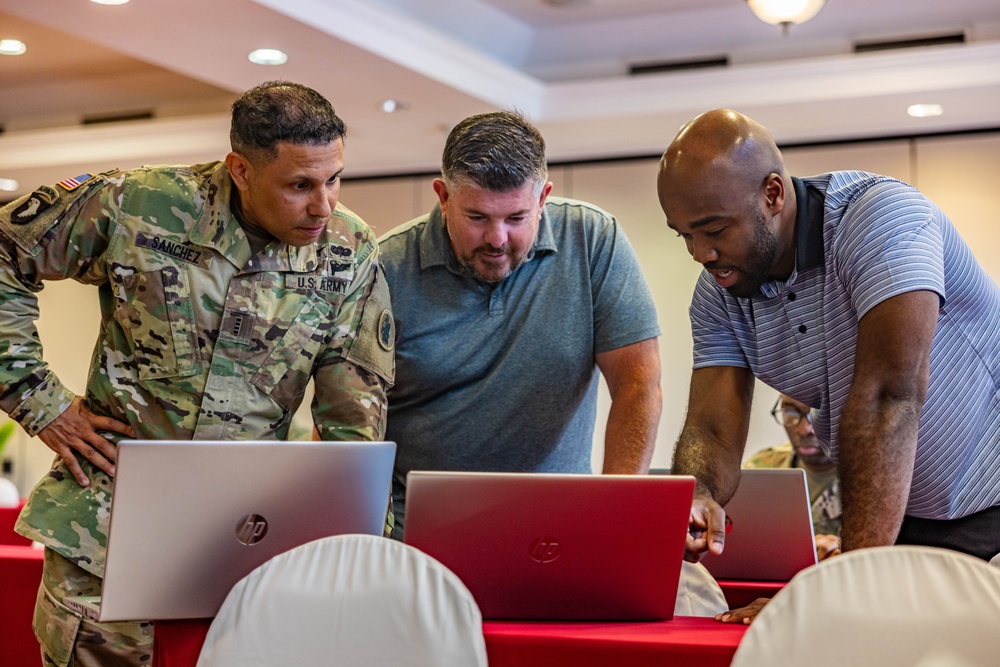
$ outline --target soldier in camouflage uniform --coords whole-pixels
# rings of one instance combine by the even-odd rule
[[[818,556],[820,560],[840,552],[839,541],[842,513],[838,475],[836,465],[820,446],[811,424],[809,407],[782,394],[771,413],[789,436],[789,443],[757,451],[743,466],[747,468],[800,468],[805,470],[811,504],[812,516]]]
[[[313,90],[285,82],[268,82],[248,92],[233,105],[232,150],[224,162],[178,167],[152,167],[82,176],[40,189],[0,210],[0,406],[59,455],[48,475],[37,484],[16,526],[17,532],[46,545],[45,566],[33,623],[46,665],[150,664],[153,623],[92,624],[61,602],[66,595],[100,594],[116,443],[122,435],[147,439],[284,439],[310,377],[316,381],[312,415],[323,440],[378,440],[385,435],[386,392],[394,377],[392,314],[376,241],[365,222],[337,203],[345,127],[326,100]],[[35,325],[38,292],[45,280],[68,278],[98,286],[103,322],[94,352],[85,397],[74,396],[44,363]]]

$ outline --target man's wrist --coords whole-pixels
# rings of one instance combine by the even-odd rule
[[[30,436],[35,437],[71,405],[77,396],[67,388],[50,372],[45,382],[31,390],[21,403],[16,406],[10,413],[10,417],[19,423]]]

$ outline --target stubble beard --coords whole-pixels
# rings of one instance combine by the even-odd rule
[[[740,298],[750,298],[756,295],[762,285],[770,280],[773,266],[778,253],[779,241],[777,235],[773,234],[768,226],[768,220],[755,202],[751,208],[755,223],[750,252],[747,257],[744,269],[737,269],[745,276],[744,280],[726,289],[734,296]]]
[[[459,264],[463,272],[479,281],[491,284],[496,284],[503,281],[515,271],[522,266],[525,261],[526,257],[516,259],[508,253],[508,257],[511,259],[510,268],[504,271],[503,275],[487,275],[482,273],[475,265],[475,255],[480,251],[477,249],[469,260],[460,260]]]

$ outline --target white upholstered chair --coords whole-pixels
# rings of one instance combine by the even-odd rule
[[[770,602],[751,624],[734,657],[732,667],[780,667],[796,665],[824,666],[981,667],[1000,664],[1000,570],[979,559],[955,551],[919,546],[896,546],[857,550],[830,559],[797,574]]]
[[[343,535],[313,541],[270,559],[234,586],[212,624],[198,662],[198,667],[260,667],[278,665],[335,665],[398,666],[465,665],[473,667],[487,664],[480,611],[468,590],[453,573],[428,555],[394,540],[366,535]]]
[[[674,612],[675,616],[690,616],[713,617],[717,614],[728,610],[728,605],[723,591],[715,579],[701,563],[690,563],[682,560],[681,572]]]

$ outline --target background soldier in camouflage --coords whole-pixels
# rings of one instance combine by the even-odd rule
[[[812,426],[809,407],[785,395],[781,395],[771,414],[785,430],[789,438],[789,443],[757,451],[743,466],[747,468],[800,468],[805,471],[811,504],[813,524],[818,558],[821,560],[840,553],[841,505],[839,482],[836,465],[822,448]]]
[[[312,89],[285,82],[268,82],[248,92],[233,105],[232,150],[224,162],[82,175],[38,190],[0,210],[0,406],[59,455],[48,475],[39,482],[19,519],[17,532],[46,545],[45,568],[34,620],[46,665],[150,664],[153,624],[95,624],[63,606],[64,596],[99,593],[103,570],[116,440],[123,435],[152,439],[284,439],[310,377],[315,378],[314,421],[322,439],[382,439],[385,427],[386,393],[394,374],[392,317],[376,239],[362,220],[337,203],[343,160],[344,125],[327,101]],[[42,281],[69,278],[98,286],[103,320],[84,397],[74,396],[44,363],[34,322]]]

